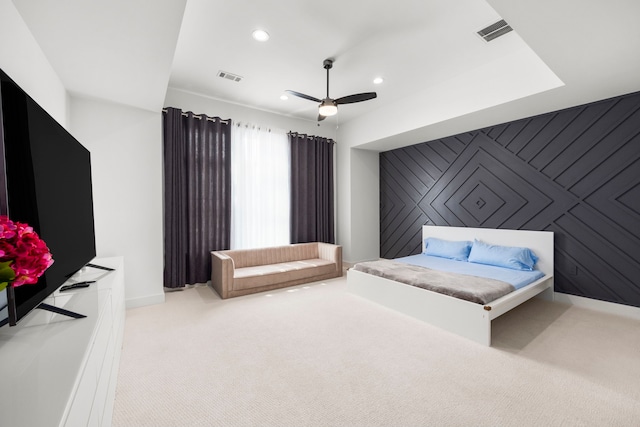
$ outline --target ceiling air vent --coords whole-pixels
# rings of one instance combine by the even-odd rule
[[[513,30],[508,24],[507,24],[505,20],[501,20],[477,32],[477,34],[481,37],[487,42],[491,41]]]
[[[219,77],[229,80],[237,82],[240,82],[242,79],[242,77],[228,72],[222,71],[220,70],[217,75]]]

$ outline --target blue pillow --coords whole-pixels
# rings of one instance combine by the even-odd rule
[[[538,259],[538,258],[530,249],[522,247],[515,247],[486,244],[476,239],[472,245],[468,260],[470,262],[491,265],[524,271],[532,271]]]
[[[466,261],[468,257],[472,244],[470,241],[449,241],[431,237],[424,240],[426,248],[424,253],[428,255],[452,259],[462,261]]]

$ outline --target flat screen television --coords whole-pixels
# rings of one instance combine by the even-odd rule
[[[36,284],[16,286],[13,293],[5,290],[0,293],[0,326],[7,324],[14,325],[36,307],[74,274],[96,256],[90,153],[6,74],[0,69],[0,214],[7,215],[11,220],[26,223],[34,228],[50,249],[54,262],[40,278]]]

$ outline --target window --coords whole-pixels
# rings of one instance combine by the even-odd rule
[[[240,123],[233,126],[231,134],[231,197],[232,201],[231,218],[231,249],[241,249],[285,245],[290,243],[290,152],[288,139],[285,132]]]

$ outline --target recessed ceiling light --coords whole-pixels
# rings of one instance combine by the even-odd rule
[[[259,29],[257,29],[252,32],[252,36],[255,40],[263,42],[269,40],[269,35],[266,31]]]
[[[375,84],[379,84],[383,83],[384,79],[381,77],[376,77],[375,79],[374,77],[373,83]]]
[[[283,100],[288,100],[288,96],[283,94],[283,95],[280,96],[280,99]]]

